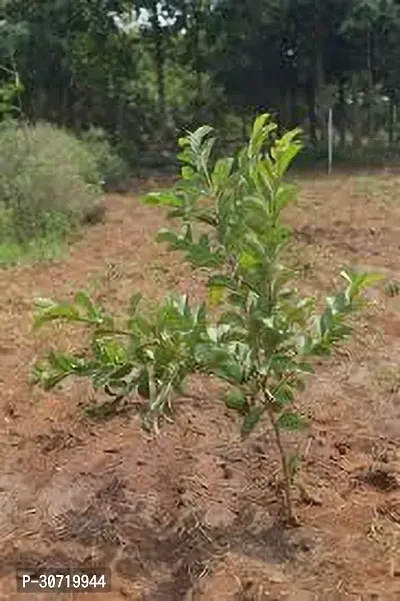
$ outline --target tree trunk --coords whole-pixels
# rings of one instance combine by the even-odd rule
[[[367,34],[367,46],[366,50],[367,70],[367,76],[368,80],[367,85],[366,106],[367,122],[367,132],[368,142],[373,132],[372,114],[373,102],[373,83],[372,60],[372,33],[369,27]]]
[[[362,117],[361,113],[362,107],[359,105],[356,92],[354,94],[352,107],[353,137],[353,149],[358,152],[362,146]]]
[[[340,147],[343,152],[346,146],[346,108],[345,97],[344,80],[340,80],[339,85],[339,105],[338,110],[339,116],[338,122],[340,141]]]
[[[158,10],[158,4],[157,0],[152,1],[151,22],[153,31],[155,64],[156,68],[157,76],[158,102],[159,123],[160,129],[160,133],[165,131],[166,113],[165,77],[165,56],[163,34],[162,28],[159,21]]]
[[[316,110],[316,92],[314,79],[312,77],[307,84],[306,89],[306,97],[308,110],[309,128],[310,141],[313,146],[316,151],[317,149],[318,142],[317,135],[317,123],[318,125]]]
[[[397,108],[396,103],[394,98],[390,98],[389,106],[388,125],[388,141],[390,147],[395,143],[395,136],[397,112]]]
[[[193,62],[196,75],[196,84],[197,90],[196,107],[198,111],[201,110],[203,102],[203,83],[201,63],[200,37],[201,31],[201,0],[194,0],[193,7],[192,43]]]
[[[323,54],[323,50],[322,43],[324,38],[324,34],[321,20],[320,9],[320,0],[314,0],[314,7],[312,25],[312,38],[313,42],[312,51],[312,81],[309,93],[309,112],[310,120],[313,124],[312,128],[314,133],[315,145],[318,145],[317,131],[319,114],[321,107],[317,106],[318,97],[325,84],[325,78]],[[324,118],[321,124],[321,143],[327,136],[327,130]],[[310,107],[313,102],[313,108]]]
[[[298,124],[298,97],[297,99],[298,94],[298,90],[297,81],[294,79],[294,83],[291,87],[290,92],[290,117],[291,127],[296,127]]]

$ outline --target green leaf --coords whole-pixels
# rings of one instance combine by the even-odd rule
[[[283,383],[273,392],[274,402],[278,407],[282,407],[288,405],[293,401],[294,397],[292,387],[286,383]]]
[[[97,359],[106,364],[118,365],[122,363],[126,360],[126,351],[123,345],[118,343],[115,338],[109,337],[95,338],[92,342],[92,348]]]
[[[215,215],[214,211],[202,208],[202,209],[197,210],[194,214],[195,219],[197,220],[213,227],[217,227],[218,223],[218,221]]]
[[[88,319],[96,321],[99,317],[101,312],[95,305],[87,293],[83,291],[81,291],[76,294],[75,299],[76,304],[80,306],[86,310],[86,314]]]
[[[184,239],[174,232],[165,229],[161,229],[157,235],[157,242],[164,243],[168,243],[175,249],[180,249],[185,250],[188,246]]]
[[[187,166],[183,166],[181,170],[181,174],[183,179],[187,180],[191,180],[194,176],[196,173],[192,167]]]
[[[260,420],[264,412],[264,407],[260,406],[252,409],[248,412],[243,422],[241,430],[241,434],[243,438],[247,437],[255,428]]]
[[[270,116],[268,113],[265,113],[256,118],[254,122],[252,133],[248,148],[248,154],[249,158],[253,159],[257,157],[261,151],[270,133],[271,133],[277,129],[277,125],[273,122],[268,123]]]
[[[61,382],[70,375],[68,372],[62,372],[52,369],[48,369],[44,367],[34,366],[32,373],[32,380],[34,384],[40,384],[45,391],[49,391],[53,389]]]
[[[373,273],[358,272],[350,270],[344,270],[339,274],[349,283],[349,287],[347,292],[350,299],[351,300],[357,296],[362,291],[366,288],[370,286],[383,280],[384,276],[382,274],[371,272]]]
[[[219,305],[224,297],[224,290],[222,287],[214,286],[209,286],[208,294],[209,300],[211,306],[215,306]]]
[[[77,308],[68,304],[59,304],[47,299],[39,299],[36,304],[40,307],[47,306],[37,313],[36,313],[34,321],[34,327],[37,328],[48,322],[62,319],[68,321],[76,322],[81,320],[80,314]]]
[[[291,412],[283,412],[279,417],[277,421],[279,427],[285,429],[294,431],[295,430],[300,430],[306,428],[307,424],[306,420],[299,415],[295,413]]]
[[[226,361],[213,370],[213,373],[223,379],[232,384],[242,384],[243,376],[242,370],[240,364],[233,358],[231,358]]]
[[[194,147],[200,147],[200,145],[204,138],[212,132],[214,131],[212,127],[207,125],[203,125],[198,128],[194,133],[190,135],[190,137],[194,142]]]
[[[225,186],[231,172],[233,166],[234,160],[233,158],[225,158],[223,159],[219,159],[215,164],[213,172],[211,177],[213,186],[215,191],[219,191]]]
[[[209,278],[207,282],[207,287],[212,288],[227,288],[231,290],[236,290],[237,286],[235,281],[233,277],[218,274]]]
[[[211,138],[206,141],[205,141],[201,151],[201,157],[203,164],[204,169],[206,169],[209,161],[210,156],[216,140],[215,138]]]
[[[227,407],[236,411],[242,415],[247,415],[250,409],[249,405],[243,392],[238,390],[234,390],[229,392],[225,396],[224,401]]]
[[[228,311],[223,313],[219,319],[218,324],[223,325],[229,325],[234,327],[245,328],[245,321],[243,317],[237,313],[233,311]]]
[[[143,197],[144,204],[151,205],[163,206],[176,207],[180,207],[184,206],[184,199],[171,191],[167,191],[163,192],[154,192],[150,193]]]
[[[277,173],[279,177],[282,177],[285,173],[289,165],[302,148],[302,144],[294,139],[301,134],[301,130],[297,128],[283,135],[280,139],[276,141],[271,151],[271,155],[275,160],[277,168]]]

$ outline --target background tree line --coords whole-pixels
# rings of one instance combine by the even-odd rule
[[[0,0],[0,119],[10,115],[10,94],[12,98],[11,116],[24,118],[33,123],[44,120],[71,129],[79,135],[92,127],[102,128],[124,157],[135,163],[149,157],[153,163],[163,159],[163,152],[170,152],[178,131],[208,122],[225,130],[227,143],[243,137],[253,113],[266,110],[274,114],[281,129],[302,124],[310,153],[323,153],[325,147],[327,106],[333,106],[336,145],[342,154],[365,152],[365,146],[395,149],[398,136],[397,117],[400,83],[400,0],[211,0]]]

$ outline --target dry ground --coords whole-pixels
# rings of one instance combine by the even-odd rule
[[[76,333],[56,328],[32,332],[32,299],[38,295],[67,299],[77,288],[91,286],[97,296],[119,311],[135,288],[152,303],[176,286],[197,296],[203,292],[180,259],[154,243],[155,232],[163,223],[162,211],[141,206],[138,197],[109,196],[106,222],[88,229],[86,237],[72,246],[62,261],[12,269],[0,273],[0,443],[3,457],[0,466],[0,601],[25,599],[15,591],[15,567],[30,565],[68,566],[94,561],[113,568],[113,592],[98,599],[145,601],[320,601],[400,600],[400,455],[400,296],[389,296],[384,285],[372,294],[374,306],[359,325],[357,337],[329,362],[321,364],[301,402],[311,421],[309,433],[287,443],[296,446],[303,457],[295,503],[303,527],[285,532],[278,523],[277,481],[279,465],[267,423],[246,443],[240,442],[236,420],[217,400],[217,384],[197,381],[192,384],[193,396],[178,404],[174,424],[166,424],[158,438],[145,438],[136,417],[127,416],[96,424],[87,420],[78,406],[93,397],[87,383],[68,383],[50,394],[29,386],[29,370],[35,359],[53,344],[69,349],[78,343]],[[297,208],[291,209],[287,219],[296,229],[303,289],[317,293],[330,291],[342,265],[381,270],[391,281],[400,279],[400,178],[384,172],[372,176],[346,175],[300,179],[301,193]],[[96,595],[74,595],[69,599],[96,599]]]

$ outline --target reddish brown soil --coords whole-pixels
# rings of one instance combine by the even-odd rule
[[[400,600],[400,307],[399,296],[390,297],[382,286],[369,295],[376,303],[359,324],[356,338],[329,361],[322,363],[299,402],[310,418],[310,432],[286,440],[288,448],[298,449],[303,459],[296,490],[296,510],[303,526],[289,531],[279,525],[279,463],[267,422],[245,443],[240,442],[236,417],[226,413],[218,398],[218,384],[199,381],[191,383],[192,396],[177,403],[174,423],[164,425],[159,436],[145,437],[137,417],[130,415],[99,423],[88,422],[79,406],[94,397],[87,383],[69,382],[50,394],[29,385],[31,364],[52,344],[68,350],[81,343],[74,330],[56,327],[32,332],[32,300],[38,296],[66,299],[79,288],[92,284],[96,297],[105,299],[108,307],[120,311],[134,289],[142,291],[151,304],[175,287],[199,297],[203,289],[182,264],[181,256],[169,254],[153,242],[157,230],[164,222],[160,211],[141,206],[138,197],[109,196],[106,223],[88,229],[84,239],[72,245],[62,261],[10,269],[0,273],[0,402],[2,459],[0,469],[0,600],[26,598],[15,592],[15,568],[30,564],[64,567],[94,560],[113,569],[113,590],[98,599],[145,601],[320,601]],[[381,270],[390,280],[400,280],[400,220],[399,179],[384,173],[369,179],[348,175],[300,180],[301,190],[299,205],[288,213],[288,220],[296,229],[299,267],[303,269],[302,289],[317,294],[331,290],[340,267],[347,265]],[[74,595],[69,599],[97,599],[96,595]]]

